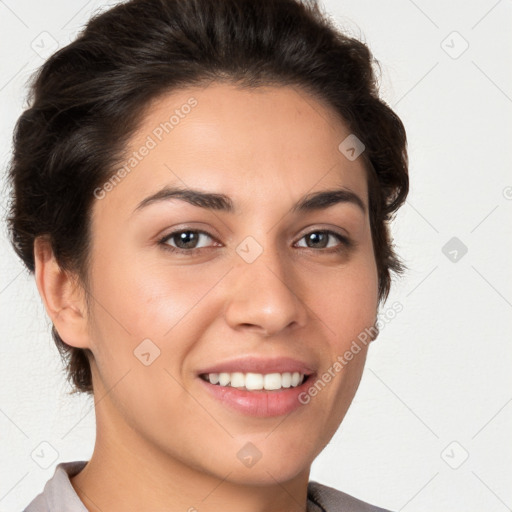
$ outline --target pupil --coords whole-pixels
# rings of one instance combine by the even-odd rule
[[[187,246],[184,248],[189,248],[188,245],[192,239],[192,244],[194,241],[194,237],[198,237],[196,233],[189,231],[185,231],[187,232],[183,232],[180,234],[178,236],[180,240],[179,244],[184,244]]]
[[[311,240],[312,239],[318,241],[322,236],[324,239],[324,243],[326,238],[327,238],[325,233],[313,233],[309,235],[309,239]],[[320,245],[323,247],[326,245],[324,244]]]

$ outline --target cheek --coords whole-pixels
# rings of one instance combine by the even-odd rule
[[[152,265],[136,258],[117,259],[96,264],[95,285],[95,296],[99,298],[96,309],[97,317],[103,321],[105,326],[116,331],[124,328],[124,336],[128,332],[133,338],[150,337],[160,338],[180,322],[201,298],[209,284],[199,279],[192,279],[190,273],[180,271],[178,267],[169,267]]]
[[[322,427],[318,428],[322,444],[328,443],[344,417],[358,388],[363,371],[373,326],[376,319],[378,295],[378,283],[376,267],[372,258],[362,258],[357,262],[323,276],[317,276],[316,283],[310,282],[307,287],[316,292],[310,295],[311,308],[319,319],[316,323],[323,330],[325,342],[317,348],[323,354],[322,367],[317,376],[311,383],[304,398],[314,404],[316,408],[315,422]]]
[[[143,340],[149,339],[155,346],[154,351],[160,355],[146,370],[151,369],[150,373],[162,366],[172,368],[174,373],[181,372],[180,366],[208,325],[215,321],[217,302],[213,303],[211,292],[228,269],[221,265],[214,268],[210,265],[178,266],[159,263],[138,257],[132,253],[131,257],[124,258],[120,255],[103,260],[95,259],[93,278],[94,291],[93,318],[94,332],[90,333],[94,355],[103,377],[111,383],[130,368],[140,371],[141,364],[136,355]],[[152,344],[145,341],[151,352]]]
[[[376,319],[378,304],[378,278],[376,266],[373,259],[365,258],[358,263],[325,276],[316,282],[312,289],[316,290],[312,306],[327,328],[327,332],[333,341],[333,346],[338,352],[344,350],[346,345],[350,343],[369,327],[373,325]]]

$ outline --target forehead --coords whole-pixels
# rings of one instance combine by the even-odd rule
[[[184,188],[200,188],[229,195],[249,209],[257,203],[261,207],[262,203],[293,202],[303,195],[317,189],[343,186],[356,193],[366,202],[366,176],[362,159],[348,160],[338,147],[350,134],[349,129],[338,115],[325,104],[297,87],[275,86],[242,89],[230,84],[214,83],[204,87],[192,87],[172,92],[153,101],[128,145],[124,161],[117,169],[124,167],[123,178],[117,182],[99,208],[111,208],[128,213],[141,199],[165,186],[178,186]]]

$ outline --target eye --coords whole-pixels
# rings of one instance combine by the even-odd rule
[[[338,246],[334,245],[334,249],[324,252],[339,252],[351,247],[352,245],[351,241],[345,236],[330,230],[316,230],[304,235],[301,239],[306,239],[308,242],[306,248],[313,249],[329,249],[329,238],[335,238],[340,242]],[[309,245],[310,242],[313,245]],[[332,244],[330,248],[333,248]]]
[[[214,237],[208,233],[204,231],[188,229],[183,230],[175,231],[167,235],[158,242],[163,246],[163,248],[172,252],[187,254],[193,254],[205,247],[198,247],[196,246],[201,239],[207,238],[214,239]],[[174,242],[177,247],[170,245],[170,241]]]
[[[215,240],[215,237],[204,231],[189,229],[182,229],[168,234],[158,241],[165,251],[166,250],[171,252],[192,255],[209,246],[197,247],[202,238]],[[301,239],[308,240],[306,247],[302,246],[303,248],[312,249],[331,249],[323,251],[328,253],[344,251],[352,247],[352,242],[345,236],[330,230],[317,230],[304,235]],[[338,245],[329,246],[329,238],[333,238],[338,240]]]

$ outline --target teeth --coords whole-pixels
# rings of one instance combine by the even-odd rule
[[[282,387],[287,388],[288,388],[291,386],[292,382],[292,374],[290,373],[283,373],[281,377],[281,383]]]
[[[241,387],[245,386],[245,379],[244,374],[239,372],[231,373],[230,384],[233,387]]]
[[[233,381],[229,384],[233,387],[243,387],[245,386],[247,390],[260,390],[264,388],[264,378],[262,374],[250,373],[245,374],[240,374],[242,377],[241,383],[238,384]]]
[[[280,373],[274,373],[272,374],[266,374],[263,378],[263,385],[264,389],[269,390],[273,390],[280,389],[282,386],[282,377]]]
[[[301,377],[299,373],[295,372],[294,372],[291,377],[291,386],[294,387],[298,386],[301,380]]]
[[[229,384],[231,375],[227,373],[220,373],[219,376],[219,384],[222,386],[226,386]]]
[[[249,373],[235,372],[232,373],[222,372],[220,373],[212,373],[204,375],[205,380],[213,384],[238,388],[244,388],[247,390],[277,390],[284,388],[296,387],[304,382],[305,375],[298,372],[271,373],[269,374]]]

